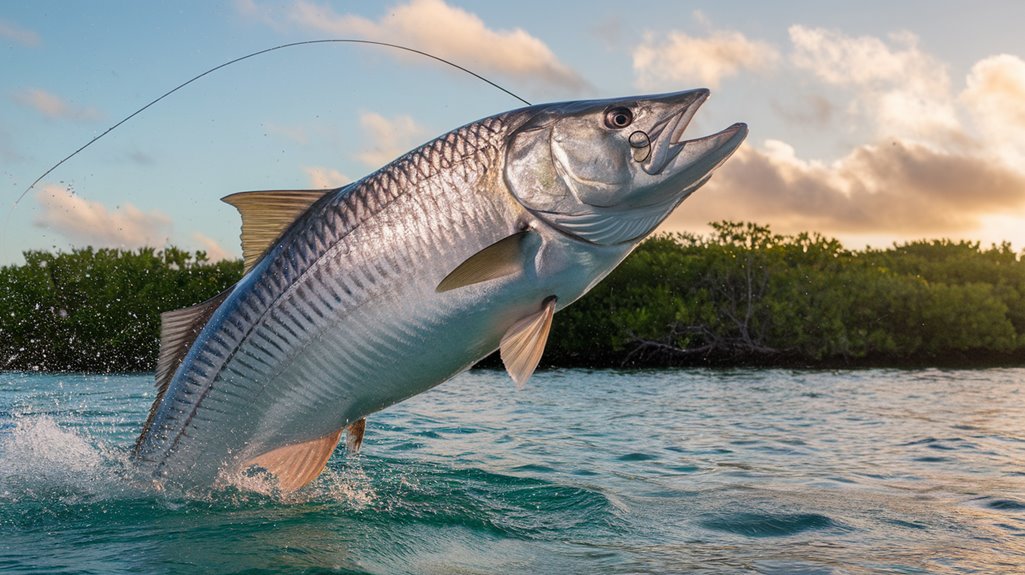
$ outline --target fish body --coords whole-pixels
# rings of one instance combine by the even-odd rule
[[[140,467],[158,481],[189,487],[207,486],[253,467],[267,469],[287,492],[310,482],[323,468],[343,430],[374,412],[440,384],[499,348],[512,377],[522,384],[536,366],[555,312],[576,300],[603,278],[740,144],[747,130],[739,124],[708,138],[685,143],[679,136],[708,91],[692,91],[658,96],[539,105],[492,116],[445,134],[347,187],[307,196],[294,219],[252,263],[240,283],[206,305],[166,315],[158,377],[159,393],[135,451]],[[284,192],[255,199],[293,197]]]

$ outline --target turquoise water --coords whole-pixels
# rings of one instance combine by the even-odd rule
[[[232,487],[188,497],[150,490],[132,481],[127,454],[152,399],[151,376],[0,374],[0,572],[7,573],[728,573],[1020,573],[1025,567],[1025,369],[807,372],[746,370],[618,371],[558,370],[538,373],[521,392],[501,372],[475,371],[370,418],[362,454],[348,458],[340,448],[315,484],[285,499]]]

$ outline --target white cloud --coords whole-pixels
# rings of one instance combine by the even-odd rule
[[[746,145],[717,173],[706,187],[689,200],[667,222],[667,229],[678,229],[721,219],[732,219],[769,222],[785,231],[819,230],[834,233],[872,234],[883,233],[892,237],[915,237],[967,232],[979,228],[989,215],[1001,213],[1020,213],[1025,207],[1025,175],[985,156],[941,152],[918,144],[903,142],[860,146],[841,159],[828,164],[799,159],[789,146],[781,142],[767,142],[760,150]]]
[[[273,3],[265,5],[258,4],[255,0],[235,0],[234,4],[236,12],[248,19],[255,20],[276,30],[280,31],[284,28],[282,24],[282,20],[278,12],[278,7]]]
[[[92,108],[77,106],[67,102],[59,96],[38,88],[31,88],[19,91],[14,94],[14,99],[17,103],[35,110],[46,117],[54,119],[67,119],[87,121],[95,120],[100,118],[99,112]]]
[[[323,167],[311,166],[303,169],[310,179],[312,189],[333,189],[350,183],[354,180],[337,170]]]
[[[1009,165],[1025,166],[1025,61],[1016,56],[1004,54],[990,57],[976,63],[972,68],[966,80],[966,88],[958,99],[964,103],[975,124],[978,139],[994,150]]]
[[[643,42],[633,50],[633,66],[637,87],[645,90],[677,88],[681,86],[691,86],[697,84],[714,88],[719,86],[721,80],[747,70],[757,71],[773,67],[779,58],[778,51],[770,44],[751,40],[737,31],[713,31],[708,37],[695,37],[679,32],[673,31],[662,37],[649,33],[645,35]]]
[[[914,36],[900,33],[887,41],[872,37],[851,37],[839,32],[793,26],[789,29],[793,48],[787,63],[794,72],[823,84],[840,103],[830,113],[847,114],[850,121],[871,127],[868,142],[852,144],[850,151],[834,161],[816,161],[802,155],[784,141],[768,140],[758,146],[746,145],[713,177],[710,183],[667,220],[664,229],[686,229],[712,221],[727,219],[767,222],[784,232],[815,230],[851,239],[910,239],[926,236],[996,238],[995,225],[1003,233],[1018,228],[1009,238],[1021,243],[1025,226],[1025,105],[1025,61],[1010,54],[985,58],[974,65],[961,87],[954,86],[946,65],[920,49]]]
[[[327,6],[304,0],[298,0],[291,5],[286,18],[305,29],[345,36],[352,36],[378,41],[400,43],[452,61],[482,74],[506,74],[525,81],[538,82],[546,86],[577,93],[588,86],[580,76],[557,59],[545,43],[521,29],[492,30],[476,15],[463,9],[446,4],[443,0],[412,0],[408,3],[392,7],[377,21],[349,14],[339,14]],[[278,21],[249,0],[240,3],[245,13],[258,15],[261,20]]]
[[[403,115],[394,117],[390,119],[373,112],[363,112],[360,117],[360,123],[369,141],[373,142],[372,146],[357,155],[358,159],[373,168],[378,168],[390,162],[419,144],[427,131],[409,116]]]
[[[875,139],[911,143],[951,154],[1002,160],[1020,172],[1025,161],[1025,75],[1025,62],[1020,57],[1006,54],[988,57],[977,62],[966,77],[962,89],[953,85],[947,65],[920,49],[917,37],[908,32],[892,35],[889,43],[873,36],[851,37],[837,31],[792,26],[789,30],[793,48],[790,60],[796,69],[809,73],[820,82],[847,90],[850,100],[847,110],[853,121],[872,126]]]
[[[146,246],[162,246],[167,242],[172,226],[170,217],[158,211],[144,212],[127,203],[113,210],[109,209],[101,203],[87,200],[58,185],[46,185],[35,196],[42,210],[34,222],[37,227],[50,229],[78,244],[102,247],[121,247],[132,248]]]
[[[893,35],[890,44],[872,36],[852,37],[838,31],[794,25],[788,29],[793,50],[790,56],[791,63],[799,70],[809,72],[817,79],[827,84],[855,90],[850,109],[859,119],[871,121],[877,137],[911,139],[921,143],[947,138],[950,144],[959,144],[957,137],[960,131],[957,111],[952,100],[949,74],[946,65],[919,49],[917,36],[906,32]]]
[[[949,82],[944,71],[933,68],[936,62],[918,49],[916,36],[906,33],[898,34],[892,37],[899,48],[893,49],[880,39],[872,36],[851,37],[839,31],[793,25],[788,30],[794,49],[791,59],[797,67],[809,71],[826,82],[842,85],[864,85],[874,83],[892,83],[907,80],[909,72],[916,76],[926,71],[941,72],[931,80],[936,86],[944,89]]]
[[[18,26],[6,20],[0,19],[0,38],[7,40],[26,47],[35,47],[40,45],[41,41],[39,36],[36,32]]]
[[[199,244],[202,250],[206,252],[208,260],[212,262],[216,262],[227,259],[236,259],[237,257],[224,248],[214,239],[199,232],[194,232],[192,236],[193,240]]]

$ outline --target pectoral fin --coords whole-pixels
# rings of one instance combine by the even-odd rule
[[[347,451],[354,454],[358,452],[362,443],[366,425],[366,418],[362,418],[346,427],[346,445]]]
[[[278,486],[282,493],[288,493],[298,490],[312,481],[322,472],[339,440],[342,430],[305,442],[283,446],[263,454],[246,462],[243,468],[257,466],[265,469],[275,476],[278,482]]]
[[[546,299],[541,310],[518,321],[508,330],[501,340],[500,349],[500,354],[507,371],[518,387],[522,388],[535,370],[541,358],[551,327],[556,304],[555,296]]]
[[[524,243],[530,230],[523,230],[498,241],[478,252],[466,260],[446,276],[436,288],[436,292],[443,292],[513,274],[521,270],[524,264]]]

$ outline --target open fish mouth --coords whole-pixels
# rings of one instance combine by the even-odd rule
[[[646,133],[651,150],[641,164],[644,172],[652,176],[661,175],[670,167],[675,171],[685,172],[696,175],[691,166],[700,166],[706,172],[712,171],[733,153],[747,135],[747,125],[742,123],[736,123],[721,131],[707,136],[691,139],[684,139],[685,132],[698,110],[709,96],[709,90],[695,90],[691,101],[683,105],[681,109],[656,122]],[[686,156],[679,162],[675,161],[682,155]],[[671,177],[675,174],[665,174]]]
[[[653,158],[642,167],[649,176],[662,178],[659,192],[650,195],[631,205],[635,208],[679,202],[707,180],[713,171],[728,159],[744,141],[749,130],[745,123],[736,123],[717,133],[689,140],[682,139],[682,135],[693,114],[693,110],[685,110],[674,115],[670,120],[673,126],[667,126],[672,136],[660,138],[654,142]]]
[[[652,149],[643,164],[644,171],[650,175],[658,175],[678,156],[688,142],[683,139],[683,135],[697,111],[709,96],[710,92],[704,89],[694,91],[693,100],[684,105],[681,109],[656,122],[646,133]]]
[[[647,177],[658,180],[652,192],[623,203],[619,206],[628,210],[615,216],[623,220],[614,225],[621,228],[629,227],[633,230],[643,230],[637,236],[647,234],[680,203],[709,179],[714,171],[730,157],[747,137],[748,126],[743,123],[736,123],[721,131],[707,136],[689,140],[673,141],[669,138],[664,138],[668,143],[669,152],[658,172]],[[687,119],[683,113],[674,114],[677,124],[671,133],[682,134]]]

